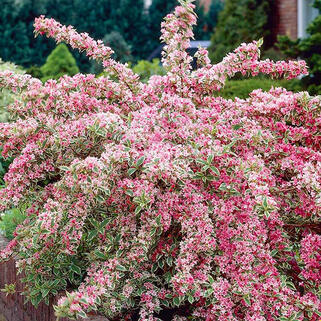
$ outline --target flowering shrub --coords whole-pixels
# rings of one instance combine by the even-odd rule
[[[132,315],[144,320],[158,320],[167,311],[165,320],[245,320],[252,321],[275,320],[317,320],[321,314],[320,292],[321,270],[320,256],[321,156],[320,150],[321,104],[320,97],[311,97],[306,93],[293,93],[281,88],[273,88],[268,92],[254,90],[247,99],[226,100],[213,94],[223,86],[226,79],[237,73],[256,75],[260,72],[289,79],[308,73],[303,61],[277,62],[259,60],[260,41],[242,45],[216,65],[211,65],[206,50],[201,48],[196,53],[200,69],[191,71],[191,58],[186,52],[196,19],[191,1],[182,1],[173,14],[169,14],[162,25],[162,38],[165,42],[163,64],[167,71],[165,76],[153,76],[146,85],[126,66],[111,60],[112,50],[90,37],[42,16],[35,21],[36,33],[53,37],[59,42],[64,41],[102,63],[110,78],[79,74],[43,83],[28,76],[5,72],[0,74],[0,85],[22,93],[22,101],[17,102],[9,109],[17,118],[16,122],[1,124],[0,136],[4,157],[16,157],[5,177],[6,185],[0,192],[1,210],[27,205],[27,219],[16,230],[14,239],[1,254],[3,261],[16,254],[18,271],[24,271],[26,286],[24,294],[35,304],[66,289],[66,294],[60,299],[56,308],[56,316],[81,317],[96,310],[113,320],[127,320]]]
[[[4,122],[8,121],[8,114],[6,108],[6,107],[14,101],[17,97],[14,95],[9,91],[4,89],[0,94],[0,122]],[[9,70],[18,74],[22,74],[25,73],[24,70],[14,64],[9,62],[4,62],[0,57],[0,72],[4,71]]]

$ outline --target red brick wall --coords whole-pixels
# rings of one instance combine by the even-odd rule
[[[273,27],[272,29],[275,36],[278,34],[287,35],[293,39],[297,39],[297,0],[277,0],[273,8],[272,13]]]
[[[17,294],[5,296],[7,295],[0,291],[0,321],[56,321],[56,317],[54,315],[54,311],[52,306],[55,302],[55,300],[51,300],[50,305],[40,304],[36,310],[30,303],[24,304],[24,298],[19,294],[23,289],[23,284],[19,281],[19,277],[17,277],[16,272],[15,261],[13,260],[4,263],[0,263],[0,289],[4,288],[5,284],[16,283]],[[88,319],[82,321],[109,321],[105,318],[99,317],[95,317]],[[6,245],[6,241],[0,234],[0,250]],[[59,321],[71,321],[70,319],[63,318]]]

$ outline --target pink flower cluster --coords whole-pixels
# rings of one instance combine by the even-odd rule
[[[96,78],[92,75],[76,75],[42,83],[27,76],[0,72],[0,86],[21,92],[21,99],[9,109],[17,121],[0,125],[0,143],[3,148],[3,157],[15,157],[5,178],[6,186],[0,192],[0,208],[26,207],[27,220],[16,228],[15,238],[1,255],[2,261],[15,254],[19,271],[25,272],[26,296],[34,303],[66,290],[55,309],[58,317],[84,317],[95,310],[111,319],[130,320],[133,313],[143,321],[157,321],[165,310],[175,320],[261,321],[286,320],[319,321],[321,313],[320,289],[321,155],[321,99],[304,93],[293,93],[281,88],[272,88],[269,92],[253,91],[247,99],[226,100],[213,94],[224,86],[226,79],[238,73],[253,75],[264,73],[274,77],[280,76],[290,79],[308,71],[303,61],[275,62],[259,60],[261,41],[242,45],[216,65],[211,65],[206,50],[201,48],[196,55],[200,68],[192,72],[190,66],[191,58],[186,52],[196,19],[192,1],[181,0],[181,5],[162,23],[162,39],[166,42],[162,61],[169,72],[164,76],[153,76],[146,85],[127,67],[110,59],[112,51],[103,44],[43,16],[35,20],[36,33],[43,33],[87,53],[89,57],[102,61],[108,76]]]

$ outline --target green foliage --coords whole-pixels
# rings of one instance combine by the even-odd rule
[[[207,18],[207,13],[205,13],[205,9],[203,5],[201,4],[199,0],[198,0],[194,3],[196,4],[195,13],[196,13],[198,18],[198,22],[197,24],[194,28],[194,38],[198,40],[208,40],[210,35],[209,34],[207,24],[208,23]]]
[[[14,1],[4,0],[0,0],[0,4],[1,8],[0,13],[0,31],[1,35],[0,40],[0,56],[6,61],[11,61],[23,66],[26,67],[33,64],[40,64],[44,63],[45,58],[54,47],[54,41],[50,41],[40,38],[34,39],[33,26],[34,18],[42,14],[46,14],[46,6],[47,0],[20,0]]]
[[[108,34],[103,38],[103,42],[114,50],[114,53],[113,58],[123,63],[127,62],[132,60],[133,58],[131,54],[131,49],[129,45],[126,42],[123,36],[117,31],[112,31],[112,32]]]
[[[159,40],[161,33],[160,34],[160,29],[161,21],[162,23],[164,17],[174,9],[177,4],[177,0],[153,0],[149,8],[149,34],[152,39],[150,51],[154,50],[160,44],[160,40]]]
[[[103,41],[105,44],[113,49],[114,53],[112,58],[120,62],[124,63],[133,61],[133,57],[131,54],[131,49],[120,32],[116,31],[112,31],[112,32],[104,36]],[[92,73],[99,74],[103,72],[103,67],[101,63],[97,63],[96,61],[92,61],[91,66],[92,64],[91,70],[90,70]]]
[[[276,61],[285,60],[286,58],[285,54],[281,52],[281,51],[277,49],[272,47],[265,51],[264,52],[262,56],[262,59],[269,59],[273,61]]]
[[[3,178],[4,178],[5,173],[7,172],[10,164],[11,164],[12,160],[11,158],[7,159],[4,159],[1,155],[1,149],[0,151],[0,188],[3,187],[5,183]]]
[[[153,75],[162,75],[166,74],[164,69],[160,64],[160,60],[156,58],[151,62],[146,60],[142,60],[140,61],[132,68],[134,72],[140,76],[141,81],[146,82],[147,82],[149,78]]]
[[[80,72],[77,66],[76,61],[70,52],[65,44],[59,44],[52,52],[48,57],[45,64],[40,68],[42,75],[42,81],[45,81],[49,79],[57,79],[64,75],[68,75],[72,76]]]
[[[218,20],[219,13],[223,10],[224,5],[224,1],[220,0],[212,0],[210,5],[208,14],[207,15],[207,27],[209,32],[212,33],[214,28],[216,27]]]
[[[150,50],[150,42],[151,36],[150,31],[148,27],[148,16],[147,12],[145,8],[144,0],[112,0],[113,4],[112,13],[109,19],[112,26],[104,34],[112,31],[113,30],[117,31],[122,34],[125,40],[129,45],[132,51],[131,53],[136,61],[145,57],[149,54]]]
[[[0,0],[0,21],[6,22],[0,24],[0,55],[3,59],[12,61],[27,68],[32,66],[45,64],[45,59],[55,47],[55,42],[41,37],[34,39],[33,29],[34,18],[42,14],[56,19],[66,25],[73,25],[79,32],[87,32],[97,39],[102,39],[107,35],[116,32],[120,33],[129,47],[134,61],[146,58],[160,43],[160,24],[164,16],[173,10],[178,3],[178,0],[153,0],[149,10],[144,9],[144,0],[97,0],[93,1],[73,0],[20,0],[16,1]],[[197,13],[199,17],[199,23],[195,30],[196,40],[209,39],[217,20],[217,14],[222,6],[221,0],[213,0],[208,13],[206,13],[197,1]],[[93,66],[84,55],[73,50],[72,52],[82,72],[88,72]],[[33,67],[27,72],[36,77],[42,78],[37,69]]]
[[[33,29],[34,18],[43,14],[48,17],[52,17],[66,25],[72,25],[81,32],[85,31],[93,35],[94,38],[101,39],[107,34],[113,31],[117,31],[121,33],[127,42],[133,49],[132,53],[135,59],[139,59],[147,56],[151,49],[149,42],[150,36],[148,28],[148,17],[144,8],[144,0],[97,0],[93,1],[73,0],[20,0],[14,1],[4,0],[0,0],[1,9],[0,12],[0,21],[6,22],[0,24],[0,56],[5,60],[10,60],[26,67],[37,65],[41,65],[45,62],[45,58],[55,47],[54,41],[39,37],[34,39]],[[87,72],[91,66],[89,60],[83,55],[77,52],[73,52],[78,63],[82,70]]]
[[[314,7],[319,10],[319,14],[311,23],[307,29],[308,34],[309,32],[309,37],[303,39],[293,40],[286,36],[278,36],[278,46],[287,56],[292,57],[299,57],[307,62],[309,66],[310,70],[309,69],[310,74],[302,79],[303,87],[308,90],[310,94],[321,94],[321,0],[314,0]]]
[[[244,99],[248,98],[250,93],[254,90],[260,88],[264,91],[270,90],[272,86],[275,87],[283,87],[289,90],[294,91],[298,91],[302,90],[298,80],[293,80],[289,81],[285,80],[275,80],[264,78],[250,78],[252,79],[232,80],[226,82],[225,87],[221,91],[216,94],[219,96],[228,99],[233,99],[236,97]]]
[[[44,76],[43,75],[41,71],[41,67],[34,65],[26,69],[26,73],[36,78],[40,79]]]
[[[204,7],[200,0],[195,1],[196,6],[195,11],[198,17],[198,22],[194,29],[194,38],[198,40],[209,40],[213,30],[217,23],[218,16],[219,12],[223,9],[223,0],[213,0],[210,5],[208,12],[206,12]]]
[[[11,210],[6,212],[2,214],[0,221],[0,230],[4,233],[5,237],[9,239],[13,239],[13,234],[18,224],[19,225],[20,224],[25,220],[26,216],[23,211],[22,211],[18,209],[13,209]]]
[[[219,13],[218,22],[211,39],[211,45],[209,49],[210,57],[213,62],[219,62],[227,53],[231,51],[243,42],[250,42],[254,39],[257,40],[262,37],[266,37],[269,33],[267,26],[269,21],[269,17],[270,5],[269,0],[226,0],[225,3],[224,9]]]

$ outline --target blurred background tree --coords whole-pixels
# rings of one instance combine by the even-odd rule
[[[151,62],[147,60],[142,60],[140,61],[134,66],[132,68],[133,71],[140,76],[141,81],[146,83],[152,75],[162,75],[166,74],[164,69],[160,64],[160,60],[156,58],[151,61]]]
[[[287,36],[278,36],[278,46],[287,57],[295,58],[299,57],[307,62],[309,66],[309,70],[310,74],[302,79],[302,84],[304,89],[309,91],[311,94],[316,95],[321,94],[321,0],[314,0],[314,7],[319,10],[319,14],[310,24],[307,29],[309,36],[303,39],[292,40]]]
[[[151,39],[150,44],[152,50],[159,46],[160,42],[159,40],[161,33],[161,23],[163,19],[168,13],[172,12],[175,7],[177,3],[177,0],[152,0],[150,7],[148,9],[149,25],[148,27],[149,31],[149,35]]]
[[[101,39],[115,32],[119,33],[130,48],[131,54],[125,58],[133,63],[146,58],[160,45],[160,26],[163,18],[178,5],[178,0],[152,0],[150,7],[146,9],[144,0],[97,0],[93,1],[75,0],[0,0],[0,22],[0,31],[2,36],[0,40],[0,56],[6,61],[11,61],[30,69],[30,73],[39,76],[37,67],[45,64],[45,59],[56,46],[53,40],[43,37],[34,38],[33,29],[34,18],[43,15],[54,18],[65,25],[72,25],[80,32],[86,32],[96,39]],[[199,19],[198,25],[195,29],[195,39],[200,40],[209,39],[217,20],[217,15],[222,6],[222,0],[213,0],[207,12],[200,1],[196,0],[197,12]],[[88,72],[92,69],[92,63],[83,55],[78,52],[71,50],[81,71]]]
[[[2,36],[0,40],[0,55],[3,59],[12,61],[25,67],[38,66],[42,65],[45,61],[45,57],[55,48],[55,44],[53,40],[42,37],[38,37],[34,40],[33,27],[34,19],[42,14],[54,18],[63,24],[68,25],[72,25],[80,32],[86,32],[97,39],[103,39],[103,37],[113,31],[117,31],[121,34],[132,49],[133,59],[137,60],[143,58],[152,50],[149,43],[148,16],[144,6],[144,0],[97,0],[93,1],[73,0],[0,0],[0,21],[5,22],[0,24],[0,31]],[[91,66],[90,62],[84,55],[72,51],[80,67],[82,72],[88,72]]]
[[[219,62],[229,52],[235,49],[240,44],[243,42],[250,42],[269,35],[269,31],[268,24],[271,5],[269,0],[225,0],[224,9],[219,14],[217,24],[211,39],[211,45],[209,49],[211,60],[215,63]]]
[[[125,40],[120,32],[116,31],[112,31],[112,32],[104,36],[103,41],[106,45],[112,48],[114,52],[112,58],[123,63],[133,61],[133,57],[131,54],[131,49],[130,47]],[[91,67],[90,72],[95,74],[99,74],[103,72],[103,68],[102,64],[95,61],[91,61]]]
[[[57,79],[64,75],[72,76],[78,73],[79,71],[76,61],[70,52],[65,44],[61,43],[54,49],[48,57],[45,64],[40,68],[42,78],[40,79],[44,82],[49,79]]]
[[[209,9],[207,16],[207,28],[210,33],[211,36],[212,34],[212,33],[217,24],[218,20],[219,13],[223,10],[224,5],[224,1],[222,0],[212,0],[210,4]],[[206,38],[209,39],[209,38],[210,37]]]

